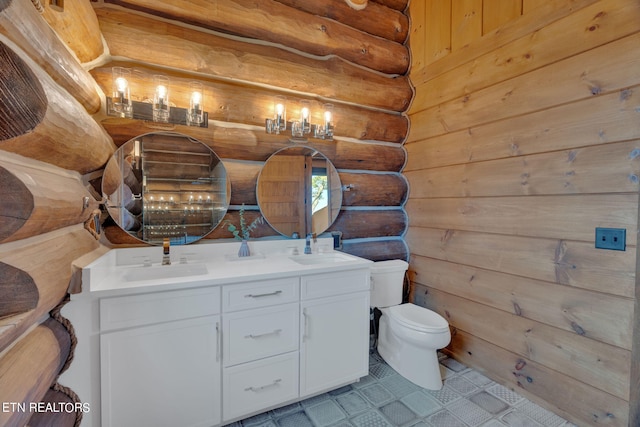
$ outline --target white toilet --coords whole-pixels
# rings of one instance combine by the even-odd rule
[[[408,263],[402,260],[376,261],[371,268],[371,306],[379,309],[383,313],[380,318],[378,342],[377,346],[378,352],[391,368],[407,379],[421,387],[432,390],[442,389],[442,379],[437,354],[437,350],[447,346],[451,339],[448,322],[440,315],[428,309],[409,303],[401,304],[405,272],[408,268]]]

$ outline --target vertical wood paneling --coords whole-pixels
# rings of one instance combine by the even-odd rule
[[[431,106],[476,92],[490,85],[549,65],[569,57],[635,33],[640,16],[636,0],[606,0],[587,6],[536,31],[533,35],[527,34],[501,47],[497,46],[492,50],[471,60],[467,58],[459,58],[463,62],[446,74],[431,77],[430,81],[418,86],[414,103],[414,110],[418,106],[423,109]],[[557,43],[564,38],[575,40],[575,44]],[[584,61],[583,64],[596,64],[598,61]],[[474,43],[474,53],[478,50]]]
[[[482,36],[482,0],[456,0],[452,2],[451,29],[451,46],[453,52]]]
[[[520,16],[522,12],[522,0],[483,0],[483,20],[482,24],[483,28],[483,34],[486,34],[496,29],[510,21]]]
[[[508,386],[519,387],[526,396],[579,425],[635,426],[639,423],[640,341],[637,286],[637,249],[640,131],[640,4],[634,0],[605,0],[595,1],[483,0],[482,5],[483,34],[464,41],[456,31],[470,2],[459,2],[452,10],[452,53],[422,69],[410,115],[411,129],[406,147],[408,158],[404,171],[411,190],[406,208],[410,223],[406,238],[410,250],[413,301],[446,315],[455,332],[448,351],[454,357]],[[594,227],[624,227],[629,238],[625,252],[595,249]],[[616,359],[603,364],[596,352]],[[427,28],[434,16],[427,15]]]
[[[523,0],[522,3],[522,13],[525,14],[530,13],[535,10],[543,7],[551,1],[548,0]]]
[[[425,67],[445,56],[451,52],[451,4],[453,0],[426,0],[426,20],[427,20],[424,45],[425,57]]]

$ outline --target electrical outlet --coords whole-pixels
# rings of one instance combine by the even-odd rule
[[[595,248],[604,249],[624,251],[626,250],[626,229],[616,228],[602,228],[596,227],[595,232]]]

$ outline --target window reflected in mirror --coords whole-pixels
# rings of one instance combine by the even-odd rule
[[[302,237],[310,233],[320,234],[327,230],[338,216],[342,201],[342,195],[340,179],[337,171],[333,165],[323,154],[311,147],[303,146],[292,146],[283,149],[273,154],[265,163],[259,175],[257,187],[257,198],[263,217],[279,233],[291,237],[296,234]]]

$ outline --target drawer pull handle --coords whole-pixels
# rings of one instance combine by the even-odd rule
[[[245,338],[257,339],[263,337],[271,335],[275,335],[279,334],[282,330],[283,329],[276,329],[274,331],[256,335],[250,334],[245,336]]]
[[[248,294],[243,297],[247,298],[258,298],[262,297],[278,295],[282,293],[282,290],[278,290],[270,293],[258,294]]]
[[[253,387],[253,386],[245,388],[244,391],[248,391],[259,392],[265,389],[276,386],[283,380],[281,379],[277,379],[272,382],[272,383],[265,385],[257,387]]]

